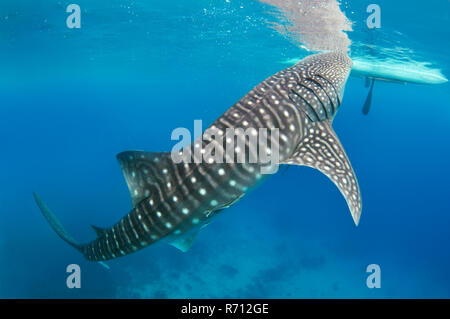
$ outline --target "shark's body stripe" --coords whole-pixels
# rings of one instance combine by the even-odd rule
[[[314,98],[318,101],[316,102],[319,103],[321,107],[323,112],[323,116],[328,119],[329,117],[330,119],[330,114],[326,106],[327,104],[327,100],[323,100],[324,96],[322,92],[322,88],[314,82],[309,78],[303,80],[303,84],[302,85],[312,93]],[[322,111],[321,114],[322,116]]]
[[[127,218],[127,216],[123,217],[119,223],[121,224],[121,229],[120,227],[121,232],[120,233],[122,234],[125,241],[124,249],[122,250],[126,250],[128,251],[130,250],[130,246],[132,243],[131,238],[130,240],[129,230],[126,226],[125,221]],[[100,237],[99,239],[101,239]]]
[[[154,237],[159,238],[163,236],[164,232],[163,228],[162,227],[158,221],[158,217],[155,216],[155,211],[150,211],[150,209],[146,203],[142,204],[143,208],[146,212],[144,219],[148,229],[150,230],[150,239],[154,241]]]
[[[319,89],[322,94],[325,94],[322,101],[327,108],[327,118],[331,118],[335,113],[336,109],[333,103],[333,101],[323,84],[322,82],[312,77],[308,79],[308,80],[314,83]]]
[[[142,216],[141,211],[139,207],[136,207],[136,209],[135,214],[131,214],[130,219],[131,219],[136,238],[138,241],[140,246],[146,246],[147,238],[147,234],[144,228],[142,220]]]
[[[102,247],[105,252],[104,255],[105,255],[109,258],[112,258],[113,253],[111,251],[109,245],[109,240],[105,234],[106,239],[107,240],[103,241],[103,246],[105,247]]]
[[[327,111],[327,119],[332,119],[332,118],[335,114],[336,109],[334,107],[332,99],[326,88],[321,81],[318,81],[315,77],[311,77],[307,79],[306,80],[311,82],[317,95],[318,95],[321,100]]]
[[[122,256],[124,250],[127,245],[127,244],[125,241],[125,239],[121,232],[120,223],[118,223],[112,227],[113,232],[115,236],[114,237],[117,244],[118,244],[119,252]]]
[[[340,106],[341,102],[340,100],[339,93],[336,88],[334,83],[333,82],[329,80],[325,77],[319,74],[316,75],[319,79],[320,78],[329,83],[329,85],[333,90],[334,94],[331,95],[335,98],[335,103],[332,104],[336,105],[336,111],[339,106]]]
[[[302,106],[302,110],[309,119],[314,122],[320,120],[320,118],[316,111],[307,101],[303,96],[302,98],[302,90],[298,85],[296,88],[297,90],[292,89],[291,92],[293,93],[289,96],[292,102]]]
[[[302,83],[298,83],[297,87],[299,88],[300,93],[295,90],[294,91],[298,96],[302,98],[305,102],[311,109],[316,115],[318,120],[323,120],[327,118],[325,113],[326,111],[325,107],[323,106],[313,90],[309,88],[305,82],[304,80]]]

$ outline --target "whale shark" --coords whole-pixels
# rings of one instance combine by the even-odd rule
[[[128,186],[132,201],[132,209],[113,226],[106,228],[92,226],[97,237],[88,243],[80,243],[69,234],[39,196],[34,193],[36,203],[54,231],[65,241],[79,251],[88,261],[101,262],[127,255],[160,241],[167,242],[183,251],[187,251],[194,242],[199,231],[211,222],[212,218],[241,199],[245,194],[271,175],[275,174],[276,170],[263,173],[265,169],[274,165],[258,158],[253,162],[248,155],[241,161],[220,161],[215,158],[208,161],[198,161],[196,149],[203,150],[215,142],[215,135],[224,135],[226,130],[242,128],[239,138],[245,142],[239,148],[228,138],[214,145],[216,150],[232,149],[226,153],[236,160],[241,153],[250,154],[254,146],[247,135],[263,136],[261,129],[276,130],[278,139],[271,139],[270,143],[261,143],[262,139],[254,139],[258,150],[268,154],[276,150],[278,154],[276,165],[297,165],[315,168],[327,176],[338,188],[344,197],[354,222],[358,226],[362,209],[360,190],[356,176],[346,153],[332,127],[332,123],[342,103],[345,85],[352,66],[352,60],[343,52],[328,52],[308,56],[296,64],[271,76],[256,86],[208,127],[200,137],[182,149],[190,150],[188,158],[195,161],[175,160],[173,152],[126,151],[116,155]]]

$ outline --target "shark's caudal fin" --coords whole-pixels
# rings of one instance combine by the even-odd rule
[[[34,193],[33,192],[33,196],[37,204],[43,215],[49,223],[52,228],[57,234],[60,237],[69,244],[75,248],[82,253],[82,244],[78,243],[64,228],[56,217],[43,201],[38,194]],[[107,269],[111,269],[107,264],[103,262],[98,263]],[[101,229],[94,226],[93,227],[97,234]]]
[[[80,250],[81,245],[67,232],[56,217],[50,210],[42,200],[38,194],[33,193],[34,198],[43,215],[49,223],[53,229],[58,235],[60,237],[69,244],[78,250]]]

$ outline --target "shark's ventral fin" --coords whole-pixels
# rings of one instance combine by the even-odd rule
[[[330,121],[317,122],[310,123],[307,131],[307,135],[298,146],[293,155],[288,159],[282,162],[282,164],[291,164],[308,166],[317,169],[331,179],[338,188],[346,200],[355,224],[358,225],[362,209],[362,205],[359,187],[357,180],[349,160],[338,138],[332,128]]]
[[[170,246],[171,245],[176,248],[183,252],[187,252],[192,246],[196,239],[201,228],[196,229],[196,230],[186,234],[182,235],[175,239],[170,242]]]

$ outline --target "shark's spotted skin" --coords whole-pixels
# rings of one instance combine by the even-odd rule
[[[54,219],[53,215],[37,196],[38,204],[52,226],[62,238],[81,251],[88,260],[99,261],[115,258],[128,254],[162,239],[168,240],[176,247],[184,251],[190,247],[198,231],[207,224],[212,216],[239,200],[247,191],[263,179],[261,171],[267,164],[248,161],[254,150],[251,143],[258,143],[258,148],[269,154],[277,147],[279,151],[279,163],[310,166],[320,170],[336,184],[346,199],[355,223],[359,222],[361,211],[361,202],[358,184],[350,163],[337,137],[331,127],[332,121],[341,104],[345,84],[351,68],[351,60],[343,53],[334,52],[309,56],[293,66],[277,73],[259,84],[220,117],[204,132],[202,137],[189,146],[191,163],[175,163],[170,153],[163,153],[130,151],[121,153],[117,156],[129,188],[133,205],[132,210],[111,228],[105,229],[94,227],[98,237],[93,241],[84,245],[75,242]],[[196,149],[205,149],[212,144],[217,152],[233,157],[234,161],[222,163],[213,158],[200,160],[203,153],[195,153]],[[279,141],[266,144],[259,143],[260,128],[279,129]],[[236,139],[228,139],[226,133],[229,128],[241,130]],[[224,136],[222,144],[217,142],[217,136]],[[240,158],[245,160],[239,164],[235,162]],[[226,153],[231,147],[232,153]]]

